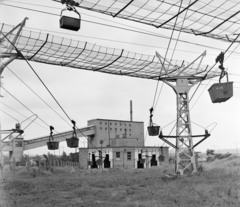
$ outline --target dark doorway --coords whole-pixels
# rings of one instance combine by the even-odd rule
[[[157,166],[157,163],[156,156],[157,155],[153,154],[151,160],[151,166]]]
[[[144,160],[142,158],[142,154],[138,154],[137,168],[144,168]]]
[[[92,163],[91,168],[97,168],[96,157],[95,159],[95,154],[92,154]]]
[[[104,168],[110,168],[110,165],[109,154],[106,154],[104,161]]]

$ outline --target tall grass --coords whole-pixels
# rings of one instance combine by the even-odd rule
[[[6,193],[9,195],[8,200],[12,206],[28,207],[57,206],[81,206],[88,207],[95,206],[114,207],[123,206],[176,207],[180,206],[187,207],[209,207],[213,206],[228,207],[240,207],[240,173],[239,169],[240,165],[239,158],[229,158],[228,160],[216,161],[210,164],[204,165],[204,171],[195,175],[183,176],[165,176],[169,173],[173,173],[174,166],[165,166],[148,169],[134,169],[130,170],[116,169],[102,170],[104,171],[94,170],[75,170],[75,172],[68,168],[57,168],[52,172],[39,174],[35,177],[28,174],[24,169],[16,171],[15,175],[8,179],[4,187]]]

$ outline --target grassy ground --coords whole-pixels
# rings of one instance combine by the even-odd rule
[[[140,169],[128,170],[123,170],[111,169],[102,171],[94,170],[74,170],[70,168],[56,169],[52,172],[45,172],[36,176],[32,173],[28,174],[25,169],[17,169],[14,176],[8,173],[8,178],[5,182],[4,187],[4,191],[8,206],[29,207],[55,206],[59,207],[72,206],[78,206],[89,207],[94,206],[111,207],[126,206],[133,207],[138,206],[145,207],[201,207],[209,207],[213,206],[228,207],[240,207],[240,158],[231,157],[226,160],[215,161],[204,166],[204,171],[195,175],[188,176],[170,177],[165,175],[173,172],[173,166],[139,170]]]

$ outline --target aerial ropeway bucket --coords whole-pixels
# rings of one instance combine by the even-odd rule
[[[47,142],[48,151],[49,150],[57,150],[59,147],[59,142],[54,141],[53,134],[52,136],[53,132],[52,132],[54,129],[54,127],[50,126],[50,131],[49,142]]]
[[[163,155],[159,155],[158,160],[159,158],[159,162],[161,162],[165,161],[165,156]]]
[[[211,98],[212,103],[219,103],[224,102],[231,98],[233,95],[233,82],[229,82],[228,79],[228,74],[226,73],[227,78],[227,82],[223,83],[220,82],[218,83],[213,84],[208,90]]]
[[[149,136],[158,136],[159,135],[160,127],[161,126],[153,125],[151,126],[149,126],[147,127]]]
[[[79,143],[79,139],[77,137],[73,136],[73,137],[66,139],[67,145],[68,147],[73,148],[77,148]]]
[[[74,7],[67,5],[67,8],[66,8],[61,11],[60,18],[60,28],[65,29],[76,31],[78,31],[80,28],[81,17],[79,13]],[[67,10],[75,12],[78,16],[78,18],[76,18],[68,16],[63,15],[63,11],[66,10]]]
[[[152,115],[153,111],[153,107],[151,107],[149,111],[150,111],[150,125],[147,127],[149,136],[158,136],[159,134],[160,128],[161,127],[154,124],[153,123],[152,119],[153,113]]]
[[[77,148],[79,143],[79,139],[77,138],[76,127],[75,128],[76,123],[73,119],[71,122],[73,123],[73,136],[71,138],[67,138],[66,140],[67,144],[68,147],[73,148]]]
[[[49,141],[48,143],[47,141],[48,150],[57,150],[59,147],[59,142],[53,141]]]

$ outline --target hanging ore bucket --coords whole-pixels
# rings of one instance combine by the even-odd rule
[[[60,20],[60,28],[65,29],[76,31],[78,31],[80,28],[81,17],[79,13],[75,8],[71,6],[67,6],[67,8],[66,8],[61,11]],[[64,10],[67,10],[75,12],[78,16],[78,18],[76,18],[68,16],[62,15],[62,14]]]
[[[224,102],[231,98],[233,95],[233,82],[228,82],[228,74],[226,73],[227,78],[227,82],[223,83],[221,83],[221,82],[213,84],[208,90],[212,101],[212,103],[219,103]]]
[[[52,141],[48,141],[50,142],[47,142],[48,150],[57,150],[59,147],[59,142]]]
[[[150,123],[148,127],[147,126],[149,136],[158,136],[159,134],[160,126],[154,125],[152,120],[153,114],[153,107],[152,107],[149,109],[150,113],[150,119],[149,123]]]
[[[163,162],[165,160],[165,156],[163,155],[159,155],[158,160],[159,158],[159,162]]]
[[[59,148],[59,142],[54,141],[53,134],[52,136],[53,132],[52,132],[54,129],[54,127],[50,126],[50,131],[49,142],[47,142],[48,151],[49,150],[55,150]]]
[[[75,127],[76,123],[74,120],[71,120],[71,121],[73,125],[73,134],[71,138],[67,138],[66,140],[67,144],[68,147],[72,148],[76,148],[78,147],[79,139],[77,138],[76,129],[76,125]]]
[[[159,134],[160,126],[154,125],[149,126],[147,127],[149,136],[158,136]]]
[[[67,139],[66,138],[67,145],[68,147],[73,148],[77,148],[79,143],[79,139],[75,136],[72,137]]]

